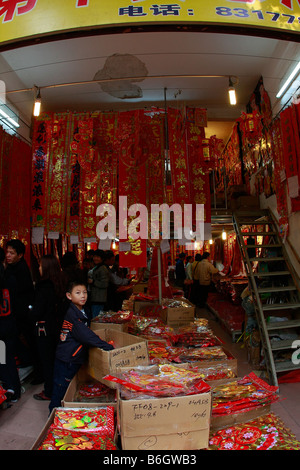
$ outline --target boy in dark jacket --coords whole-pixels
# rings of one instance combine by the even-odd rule
[[[59,343],[56,350],[56,354],[54,370],[54,380],[52,397],[49,407],[50,413],[54,407],[60,407],[63,398],[70,382],[86,359],[88,354],[88,347],[97,347],[107,351],[114,349],[112,345],[100,339],[89,327],[90,321],[90,317],[84,310],[88,295],[86,286],[80,281],[70,283],[66,295],[71,302],[64,319],[61,331]]]

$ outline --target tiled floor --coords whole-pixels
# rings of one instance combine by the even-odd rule
[[[28,379],[23,383],[24,391],[20,400],[12,405],[10,409],[0,410],[0,450],[30,450],[32,446],[42,430],[48,418],[48,408],[49,402],[38,401],[33,398],[33,394],[39,392],[43,386],[39,385],[31,386]],[[300,383],[293,383],[280,385],[280,394],[281,400],[272,406],[272,411],[278,415],[284,422],[287,427],[295,434],[296,438],[300,441]],[[204,309],[198,315],[209,319],[211,327],[216,335],[226,344],[226,348],[238,359],[238,375],[242,376],[248,373],[252,370],[246,359],[246,354],[244,349],[238,344],[232,342],[230,336],[216,320],[210,312]]]

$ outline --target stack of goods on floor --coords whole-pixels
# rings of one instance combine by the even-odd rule
[[[242,301],[241,296],[242,291],[247,287],[247,280],[244,278],[236,279],[226,277],[221,279],[215,284],[216,292],[210,292],[207,301],[207,306],[218,318],[226,330],[232,335],[232,339],[235,340],[242,334],[243,324],[245,317],[245,312],[241,304]]]
[[[279,400],[278,387],[270,386],[263,380],[258,377],[252,372],[248,376],[225,381],[212,387],[212,415],[208,450],[300,450],[300,443],[292,433],[276,415],[271,410],[271,405]]]
[[[38,444],[35,450],[116,450],[115,437],[115,425],[114,408],[110,406],[100,408],[57,408],[53,410],[51,417],[51,424],[42,435]]]
[[[223,346],[211,329],[206,319],[198,318],[188,321],[189,315],[179,315],[173,310],[193,309],[185,299],[165,299],[160,306],[155,299],[143,298],[139,295],[126,302],[126,321],[123,325],[128,332],[109,329],[109,324],[95,331],[102,339],[113,343],[115,350],[109,351],[91,347],[88,363],[83,366],[71,382],[60,407],[53,410],[33,449],[52,450],[183,450],[213,449],[230,448],[253,448],[263,445],[267,448],[298,448],[300,445],[271,412],[270,406],[278,400],[277,388],[268,385],[253,373],[241,378],[237,378],[237,361]]]
[[[114,328],[123,331],[124,329],[124,325],[132,319],[133,313],[131,310],[125,311],[121,310],[116,312],[111,310],[103,312],[98,316],[93,318],[91,325],[91,330],[95,330],[99,328],[99,326],[106,326],[109,328]]]
[[[285,425],[279,417],[271,412],[255,419],[224,428],[211,433],[209,441],[209,450],[300,450],[300,443],[295,436]]]
[[[210,386],[203,381],[197,374],[187,370],[175,368],[168,365],[158,365],[124,369],[118,374],[106,378],[119,385],[119,426],[122,445],[122,450],[187,450],[200,449],[207,446],[210,427],[210,421],[211,399]]]
[[[194,309],[188,301],[184,298],[180,300],[163,299],[162,306],[155,304],[151,305],[139,306],[139,312],[133,315],[131,321],[127,323],[127,329],[128,333],[145,338],[148,342],[149,360],[151,364],[163,363],[178,364],[189,364],[195,366],[212,366],[216,368],[216,376],[222,372],[216,367],[220,365],[224,368],[224,378],[231,374],[237,369],[237,363],[235,359],[223,346],[219,338],[215,336],[208,324],[208,320],[204,319],[195,319],[194,314]],[[184,312],[180,315],[175,311]],[[168,310],[168,314],[164,313]]]

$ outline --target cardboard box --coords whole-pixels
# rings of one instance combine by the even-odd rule
[[[149,358],[147,344],[147,340],[130,334],[111,329],[99,329],[94,332],[103,340],[107,342],[113,341],[115,349],[111,351],[105,351],[99,348],[90,348],[89,352],[88,369],[89,375],[112,388],[116,387],[114,384],[103,379],[105,375],[116,373],[119,368],[123,367],[145,365],[149,365]]]
[[[222,416],[211,416],[211,430],[214,431],[228,427],[234,426],[241,423],[245,423],[252,420],[264,415],[270,413],[271,409],[271,405],[264,405],[266,406],[261,406],[255,409],[239,413]]]
[[[90,325],[90,328],[94,331],[104,328],[114,329],[118,331],[124,331],[124,323],[121,324],[104,322],[102,323],[98,321],[92,321]]]
[[[146,283],[142,283],[132,284],[133,292],[134,294],[139,293],[147,293],[148,285],[148,283],[144,282]]]
[[[62,401],[62,406],[72,408],[91,408],[107,406],[113,406],[116,411],[117,405],[117,401],[116,392],[113,388],[111,391],[110,401],[92,401],[88,402],[84,401],[76,401],[76,397],[78,389],[80,384],[89,383],[93,382],[94,378],[91,377],[88,373],[87,365],[85,365],[80,368],[78,372],[75,376],[70,383],[68,388]],[[114,399],[112,398],[115,394]]]
[[[52,424],[54,420],[55,412],[56,408],[54,408],[51,413],[43,428],[40,433],[35,442],[32,446],[30,450],[38,450],[38,449],[46,437],[49,429]]]
[[[60,408],[54,408],[51,413],[43,428],[30,450],[38,450],[44,440],[47,436],[49,429],[53,423],[54,421],[56,410],[62,409]],[[117,432],[115,432],[114,441],[116,444],[117,440]]]
[[[177,299],[183,301],[189,305],[189,307],[173,307],[175,308],[167,307],[162,309],[160,314],[162,319],[164,323],[171,327],[176,327],[188,325],[195,320],[195,305],[188,301],[188,300],[184,298],[182,299]]]
[[[156,306],[158,305],[158,301],[149,301],[135,300],[134,303],[134,313],[140,313],[143,309],[143,308],[151,306]]]
[[[257,408],[237,413],[232,413],[227,415],[221,416],[213,416],[212,414],[211,421],[211,430],[216,431],[223,428],[237,425],[238,424],[250,421],[266,414],[270,413],[271,409],[271,404],[266,404],[268,405],[258,406]],[[233,379],[225,379],[217,383],[209,382],[213,392],[214,387],[232,382]],[[233,380],[239,380],[239,378]]]
[[[118,423],[121,433],[122,450],[193,450],[202,449],[208,447],[208,443],[210,427],[211,405],[211,392],[193,395],[176,397],[158,398],[153,398],[133,400],[122,400],[119,396],[118,403]]]

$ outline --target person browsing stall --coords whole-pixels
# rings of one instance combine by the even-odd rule
[[[64,319],[56,352],[54,371],[53,391],[49,407],[50,413],[54,407],[60,407],[63,398],[70,382],[76,374],[82,364],[86,361],[89,347],[96,347],[104,350],[109,351],[114,349],[112,345],[102,340],[89,328],[91,317],[90,312],[85,308],[87,300],[87,286],[80,281],[74,281],[69,284],[66,295],[70,302],[70,304]]]

